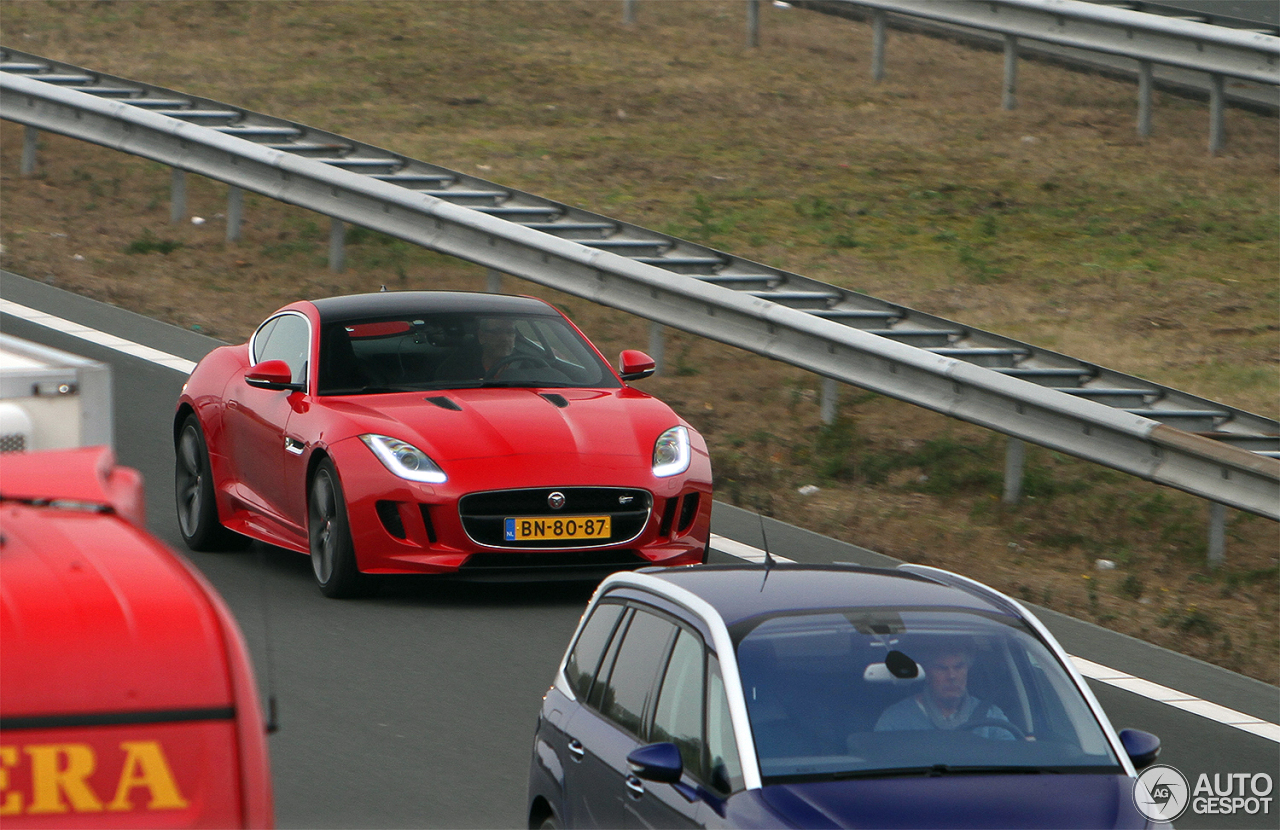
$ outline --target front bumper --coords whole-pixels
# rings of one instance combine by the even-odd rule
[[[450,482],[439,486],[401,480],[381,466],[359,442],[344,442],[331,450],[342,480],[358,566],[365,574],[453,573],[475,579],[592,578],[618,570],[656,565],[696,564],[703,561],[710,532],[711,490],[709,461],[697,456],[685,475],[659,479],[644,470],[639,473],[587,460],[531,456],[451,467]],[[613,532],[608,539],[514,542],[502,538],[504,518],[541,515],[561,517],[610,515]],[[552,491],[566,496],[566,504],[558,511],[547,504]]]

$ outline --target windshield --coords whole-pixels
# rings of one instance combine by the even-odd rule
[[[994,772],[1120,772],[1121,768],[1093,714],[1061,666],[1039,639],[1012,619],[953,609],[857,609],[778,616],[736,627],[739,669],[764,783],[868,776]]]
[[[341,395],[462,388],[501,387],[617,387],[620,383],[593,349],[562,317],[547,315],[492,314],[451,312],[339,321],[326,324],[322,331],[319,380],[320,395]]]

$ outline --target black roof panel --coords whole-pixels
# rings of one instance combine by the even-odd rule
[[[444,312],[519,313],[558,316],[557,312],[548,304],[536,298],[473,292],[435,291],[387,291],[326,298],[311,301],[319,313],[322,322],[417,313],[427,314]]]

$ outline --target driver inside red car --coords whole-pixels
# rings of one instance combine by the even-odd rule
[[[494,318],[481,318],[478,323],[475,342],[464,344],[443,361],[436,372],[436,379],[472,380],[477,379],[495,379],[514,362],[506,359],[513,356],[517,334],[515,321],[509,318],[498,317]]]

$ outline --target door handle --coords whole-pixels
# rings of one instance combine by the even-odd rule
[[[302,455],[305,449],[305,444],[300,440],[290,436],[286,436],[284,440],[285,449],[292,454],[297,455]]]
[[[575,739],[571,739],[568,743],[568,749],[575,761],[581,761],[585,755],[585,748],[579,740]]]
[[[633,797],[637,798],[644,795],[645,789],[642,781],[637,777],[633,775],[628,775],[624,780],[625,785],[631,793]]]

